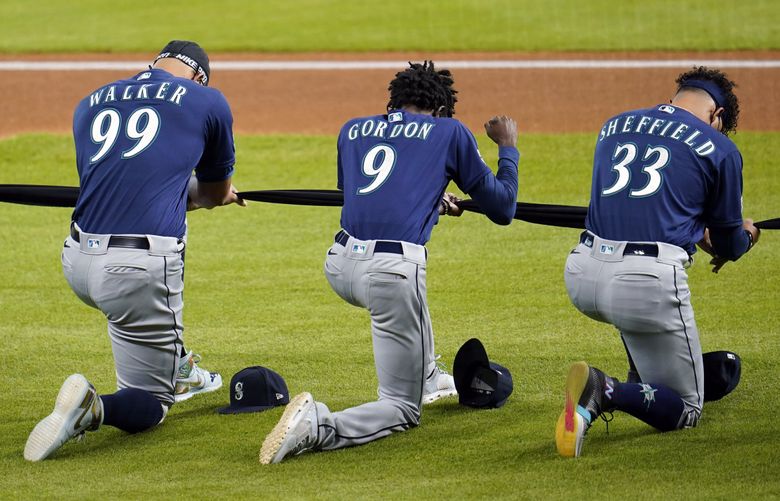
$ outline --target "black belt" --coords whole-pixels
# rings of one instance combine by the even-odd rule
[[[148,240],[146,237],[126,236],[122,236],[112,235],[109,240],[108,247],[115,247],[137,249],[147,250],[151,248]],[[74,224],[72,224],[70,231],[71,236],[75,241],[80,243],[80,235]]]
[[[627,243],[624,248],[622,256],[631,255],[653,257],[657,257],[659,253],[657,244],[653,243]],[[594,236],[590,233],[586,231],[581,234],[580,239],[580,243],[592,248]]]
[[[392,241],[376,240],[374,247],[374,253],[379,252],[399,254],[403,255],[403,247],[401,243],[396,241]],[[335,241],[345,247],[350,237],[345,231],[341,230],[335,235]]]

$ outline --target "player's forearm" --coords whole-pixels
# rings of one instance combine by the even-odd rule
[[[231,193],[231,178],[218,182],[199,182],[195,176],[191,176],[188,187],[188,210],[194,210],[202,208],[209,209],[223,205],[227,202]]]
[[[713,252],[719,257],[730,260],[736,260],[748,251],[750,244],[750,238],[747,231],[741,226],[726,228],[710,228],[709,233]]]
[[[515,147],[501,147],[499,149],[498,171],[495,176],[488,174],[468,193],[484,211],[487,217],[496,224],[507,225],[511,223],[515,215],[518,189],[518,171],[519,153]]]

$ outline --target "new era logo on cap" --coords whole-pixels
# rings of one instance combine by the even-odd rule
[[[241,370],[232,377],[230,385],[231,390],[229,407],[219,408],[218,412],[223,414],[253,412],[261,411],[289,403],[289,393],[285,382],[282,376],[270,369],[260,366],[252,366]]]

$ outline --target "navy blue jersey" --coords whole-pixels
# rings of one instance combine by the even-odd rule
[[[388,114],[351,119],[342,127],[338,140],[338,188],[344,191],[344,204],[341,216],[341,226],[350,234],[360,239],[380,239],[405,241],[422,245],[428,241],[433,227],[438,220],[438,207],[446,187],[452,179],[466,194],[491,171],[481,158],[475,139],[469,130],[457,120],[401,111],[395,111]]]
[[[742,224],[742,157],[733,142],[715,129],[686,110],[669,105],[660,105],[653,108],[625,112],[608,120],[600,132],[595,151],[591,198],[586,223],[586,228],[604,239],[632,241],[659,241],[679,246],[691,253],[695,252],[695,244],[702,238],[705,227],[734,227]]]
[[[85,232],[105,234],[147,234],[177,237],[184,236],[188,186],[193,169],[199,181],[210,182],[223,181],[232,175],[235,159],[232,129],[232,114],[225,98],[218,90],[201,86],[194,81],[176,77],[163,70],[151,69],[128,79],[116,81],[100,88],[82,100],[74,111],[73,130],[81,192],[72,218]]]

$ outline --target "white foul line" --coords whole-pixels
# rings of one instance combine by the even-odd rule
[[[780,60],[700,60],[690,59],[668,60],[591,60],[465,60],[437,61],[437,66],[450,69],[639,69],[666,68],[686,68],[703,65],[718,68],[742,68],[761,69],[780,68]],[[212,69],[223,71],[275,71],[320,70],[332,71],[345,70],[356,70],[401,69],[407,66],[407,61],[216,61],[211,64]],[[145,61],[0,61],[0,71],[48,71],[141,70],[149,63]]]

